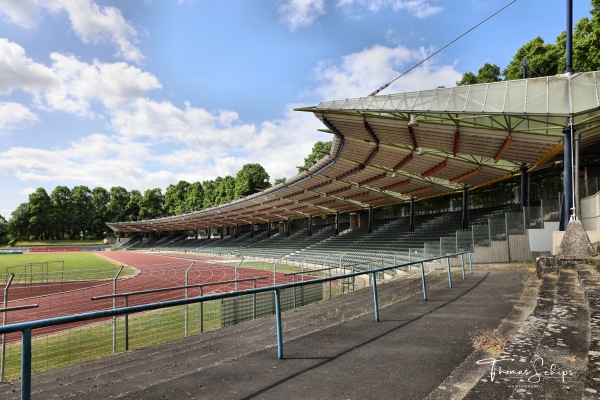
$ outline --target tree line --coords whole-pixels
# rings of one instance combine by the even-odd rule
[[[517,50],[513,58],[504,69],[494,64],[486,63],[478,70],[477,74],[470,72],[465,73],[457,85],[463,85],[495,82],[505,80],[514,80],[523,78],[523,69],[525,65],[526,78],[546,76],[551,76],[564,73],[566,68],[566,31],[563,31],[556,39],[556,43],[545,43],[541,37],[534,38]],[[600,69],[600,0],[591,0],[592,9],[590,12],[591,18],[587,17],[582,18],[574,25],[572,41],[574,71],[596,71]]]
[[[39,188],[29,195],[28,201],[19,205],[8,221],[0,215],[0,243],[18,240],[60,240],[99,239],[111,232],[105,222],[116,222],[146,220],[187,213],[211,207],[244,197],[270,187],[269,175],[260,164],[245,164],[235,176],[227,176],[201,182],[188,182],[182,179],[178,183],[169,185],[164,192],[159,188],[154,188],[141,192],[135,189],[130,191],[120,186],[110,188],[96,187],[92,189],[83,185],[73,187],[57,186],[49,195],[45,188]]]
[[[0,245],[22,240],[61,240],[100,239],[111,233],[105,222],[117,222],[147,220],[193,212],[229,202],[263,190],[271,186],[269,175],[261,164],[245,164],[234,177],[229,175],[212,180],[189,182],[182,180],[168,186],[164,192],[159,188],[148,189],[142,193],[135,189],[130,191],[118,185],[109,189],[101,187],[90,188],[84,185],[72,187],[57,186],[49,195],[45,188],[39,188],[29,195],[28,201],[19,205],[13,213],[8,221],[0,214]],[[315,164],[331,148],[331,142],[318,141],[298,171],[304,170]],[[274,185],[287,181],[284,177],[275,179]]]

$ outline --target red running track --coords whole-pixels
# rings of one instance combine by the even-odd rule
[[[204,256],[181,254],[151,254],[128,252],[97,253],[118,263],[136,268],[139,272],[136,276],[117,281],[117,293],[123,293],[161,288],[181,286],[185,285],[185,271],[194,263],[189,272],[188,285],[235,280],[235,263],[227,264],[210,261],[216,259]],[[91,287],[89,282],[80,282],[67,287],[69,289],[51,293],[43,284],[31,287],[29,296],[16,299],[8,302],[8,307],[30,304],[39,304],[38,308],[7,313],[7,324],[69,315],[113,308],[113,299],[91,301],[92,297],[113,294],[113,281],[95,282]],[[185,291],[181,289],[167,292],[130,296],[129,301],[130,306],[168,300],[185,298]],[[268,279],[256,280],[256,287],[262,287],[272,285],[273,272],[244,268],[238,268],[238,279],[253,278],[268,276]],[[69,329],[86,323],[73,323],[35,330],[31,333],[36,336]],[[231,283],[211,286],[203,288],[203,294],[233,291],[235,286]],[[238,290],[253,288],[253,282],[238,282]],[[291,281],[291,277],[284,277],[282,273],[278,273],[277,282]],[[7,336],[7,341],[20,340],[20,334],[12,334]],[[198,296],[199,289],[189,289],[188,296]],[[123,306],[123,298],[119,298],[116,302],[117,307]],[[9,289],[9,299],[14,298]],[[0,291],[4,291],[4,286],[0,286]],[[87,323],[99,322],[95,320]]]

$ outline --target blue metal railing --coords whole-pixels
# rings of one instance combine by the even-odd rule
[[[31,350],[32,336],[32,330],[59,325],[109,317],[114,317],[138,312],[149,311],[165,308],[217,300],[258,293],[273,292],[275,301],[276,330],[278,350],[277,354],[279,359],[283,359],[283,346],[280,295],[281,290],[312,284],[321,283],[364,275],[370,275],[374,299],[375,319],[379,322],[379,312],[376,277],[377,273],[393,269],[406,267],[420,264],[424,300],[427,301],[425,274],[425,262],[447,259],[449,287],[452,287],[450,268],[450,258],[461,257],[462,276],[464,280],[465,272],[464,254],[469,254],[470,271],[472,274],[472,251],[466,251],[385,267],[328,277],[313,279],[301,282],[290,283],[267,287],[249,289],[232,292],[221,293],[141,305],[90,312],[72,315],[18,323],[0,326],[0,334],[16,332],[22,332],[21,383],[21,400],[31,400],[31,370],[32,354]]]

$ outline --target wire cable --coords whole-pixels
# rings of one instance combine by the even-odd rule
[[[411,71],[427,61],[451,45],[459,40],[463,37],[501,12],[516,2],[518,0],[513,0],[497,11],[468,30],[447,44],[407,70],[403,72],[398,76],[391,81],[385,84],[378,89],[373,92],[368,95],[370,96],[378,95],[377,94],[388,87],[394,82]]]

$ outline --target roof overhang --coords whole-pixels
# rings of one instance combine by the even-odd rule
[[[172,231],[287,220],[390,205],[409,201],[411,197],[420,199],[457,192],[465,186],[474,188],[512,177],[524,166],[531,169],[541,166],[562,153],[565,126],[570,126],[581,135],[581,150],[592,149],[600,140],[600,71],[484,84],[322,102],[316,106],[297,109],[315,114],[334,136],[331,152],[312,167],[283,183],[234,202],[188,214],[146,221],[136,221],[107,224],[114,230],[124,232],[149,231]]]

